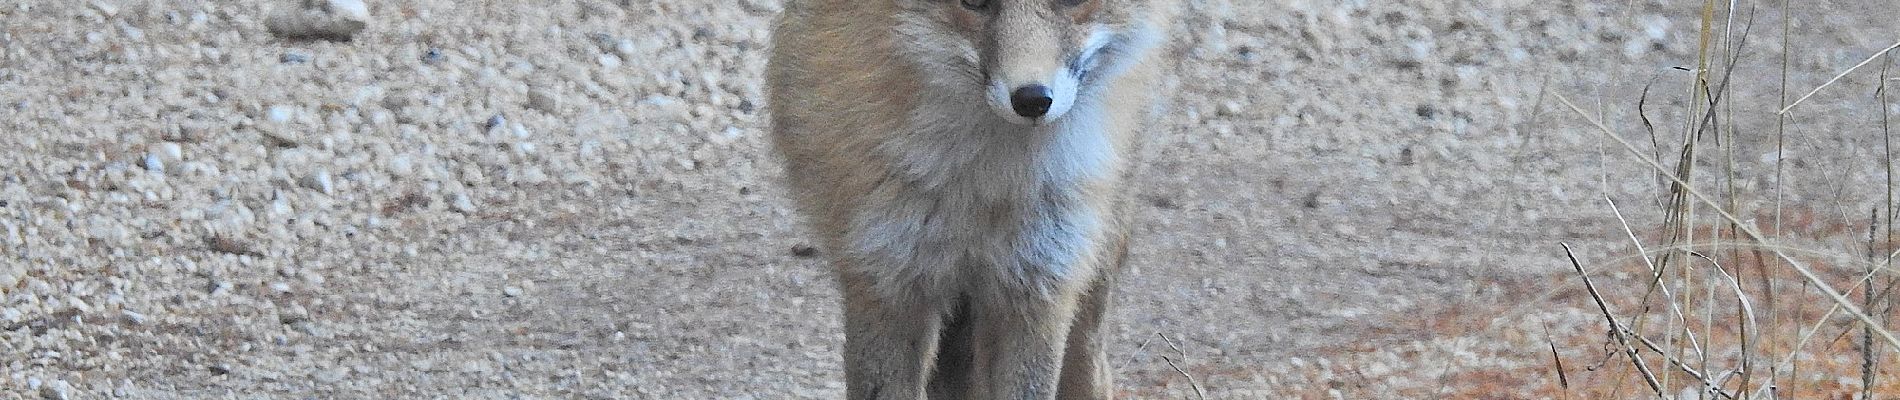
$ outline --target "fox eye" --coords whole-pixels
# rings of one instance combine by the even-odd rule
[[[971,10],[982,10],[987,8],[991,0],[960,0],[962,7]],[[1062,0],[1066,2],[1071,0]]]

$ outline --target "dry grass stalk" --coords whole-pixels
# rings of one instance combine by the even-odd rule
[[[1872,330],[1891,346],[1900,347],[1900,339],[1884,328],[1880,328],[1875,320],[1841,293],[1830,286],[1816,273],[1805,264],[1777,249],[1774,253],[1780,261],[1787,264],[1830,300],[1834,302],[1861,323],[1874,326]],[[1558,94],[1557,99],[1592,124],[1604,135],[1619,143],[1632,154],[1652,168],[1667,171],[1665,167],[1653,160],[1643,156],[1631,143],[1617,135],[1600,121],[1590,117],[1565,96]],[[1729,212],[1718,207],[1714,211],[1730,222],[1742,226],[1741,232],[1752,242],[1767,242],[1764,235],[1743,223],[1741,219]],[[1671,180],[1682,186],[1686,192],[1702,203],[1713,206],[1715,202],[1710,197],[1672,175]]]
[[[1811,97],[1833,84],[1847,75],[1884,56],[1897,48],[1900,48],[1900,41],[1896,41],[1895,43],[1877,52],[1871,56],[1852,67],[1841,72],[1826,82],[1812,90],[1798,99],[1792,104],[1787,105],[1777,112],[1779,114],[1786,114],[1794,108]]]
[[[1178,366],[1174,359],[1164,355],[1162,358],[1171,368],[1187,380],[1191,388],[1194,392],[1198,400],[1205,400],[1206,396],[1204,391],[1193,376]],[[1168,347],[1176,352],[1182,362],[1187,362],[1187,357],[1185,351],[1175,345],[1175,343],[1163,333],[1156,333]]]
[[[1620,349],[1624,351],[1647,384],[1657,396],[1664,396],[1662,385],[1657,379],[1641,356],[1631,343],[1625,331],[1618,322],[1601,295],[1591,281],[1588,274],[1572,252],[1570,247],[1567,243],[1562,245],[1573,266],[1583,281],[1591,297],[1595,302],[1608,324],[1613,337],[1617,340]]]

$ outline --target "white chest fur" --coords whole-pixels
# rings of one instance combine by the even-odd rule
[[[1111,174],[1119,155],[1103,129],[1099,105],[1080,101],[1064,120],[1041,126],[1012,125],[987,118],[950,118],[940,111],[920,113],[912,119],[910,132],[894,136],[877,150],[892,163],[887,180],[878,186],[853,217],[846,237],[847,252],[876,280],[879,291],[893,295],[921,288],[939,293],[970,287],[999,285],[1033,293],[1046,293],[1056,284],[1094,271],[1078,267],[1099,247],[1106,225],[1106,213],[1087,200],[1086,185]]]

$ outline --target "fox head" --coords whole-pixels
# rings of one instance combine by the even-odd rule
[[[899,49],[920,66],[929,86],[958,95],[978,96],[1001,118],[1016,124],[1038,124],[1061,119],[1078,101],[1145,57],[1164,33],[1163,0],[885,0],[898,2],[902,11],[897,23]]]

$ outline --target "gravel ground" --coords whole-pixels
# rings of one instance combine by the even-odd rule
[[[0,311],[0,398],[785,398],[836,398],[842,394],[835,287],[790,214],[762,131],[760,77],[776,1],[635,0],[466,5],[428,0],[296,12],[301,1],[23,1],[0,5]],[[1566,268],[1555,242],[1571,242],[1586,259],[1603,259],[1627,240],[1601,200],[1616,197],[1636,225],[1657,225],[1655,177],[1556,100],[1565,95],[1631,139],[1646,140],[1636,103],[1649,83],[1646,115],[1664,129],[1664,147],[1683,126],[1689,67],[1695,65],[1698,2],[1376,2],[1194,0],[1176,40],[1186,66],[1173,129],[1155,133],[1139,193],[1147,206],[1113,326],[1119,381],[1128,397],[1181,397],[1190,387],[1166,362],[1162,333],[1187,355],[1177,362],[1217,399],[1381,393],[1423,397],[1545,359],[1539,331],[1597,329],[1579,302],[1547,302]],[[1790,130],[1788,202],[1824,221],[1847,222],[1883,197],[1874,73],[1862,71],[1808,101]],[[1900,10],[1865,1],[1821,1],[1796,8],[1789,86],[1805,91],[1891,43]],[[1745,204],[1771,202],[1779,58],[1779,11],[1764,4],[1745,52],[1734,86]],[[1549,385],[1546,377],[1515,377],[1506,387]]]

